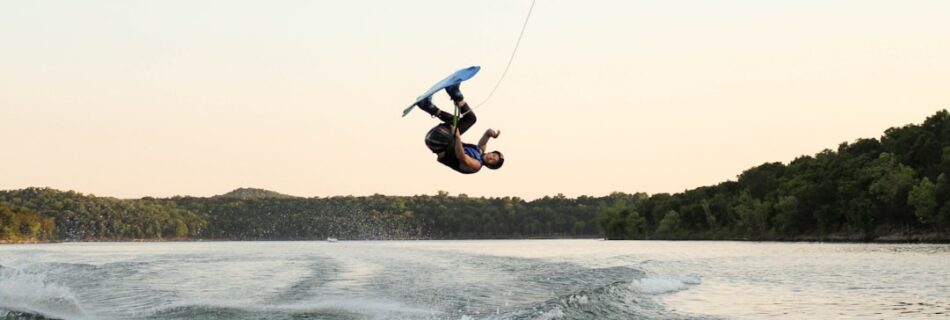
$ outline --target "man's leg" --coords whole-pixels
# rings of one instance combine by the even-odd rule
[[[474,125],[477,119],[475,115],[469,106],[464,100],[460,100],[455,102],[456,107],[459,108],[460,115],[464,115],[459,119],[458,124],[460,134],[463,134],[470,128]]]
[[[458,121],[459,130],[462,135],[473,125],[474,125],[477,119],[469,105],[465,102],[463,94],[461,93],[459,84],[451,87],[446,88],[446,90],[455,105],[459,110],[459,114],[463,116]]]
[[[454,137],[451,131],[451,123],[442,123],[429,130],[426,135],[425,142],[430,151],[438,154],[444,152],[452,142]]]
[[[454,120],[454,115],[441,110],[435,105],[431,102],[431,97],[428,98],[416,104],[419,108],[433,116],[438,118],[444,122],[451,124]]]

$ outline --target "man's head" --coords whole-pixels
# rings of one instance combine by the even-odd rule
[[[493,151],[483,155],[483,162],[485,166],[491,169],[498,169],[503,165],[504,161],[504,156],[498,151]]]

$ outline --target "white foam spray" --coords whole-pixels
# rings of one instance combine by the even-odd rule
[[[648,277],[636,280],[634,280],[631,284],[634,290],[647,294],[657,294],[670,293],[685,290],[692,286],[697,285],[701,283],[701,277],[697,274],[689,274],[689,275],[666,277]]]

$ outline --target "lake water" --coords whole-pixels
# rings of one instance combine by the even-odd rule
[[[617,241],[581,240],[489,240],[479,241],[214,242],[132,243],[73,243],[0,246],[0,318],[131,319],[852,319],[950,319],[950,245],[821,244],[797,243]]]

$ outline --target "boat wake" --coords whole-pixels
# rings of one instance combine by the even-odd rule
[[[427,319],[506,320],[539,319],[697,319],[703,317],[673,312],[658,301],[660,296],[688,289],[701,284],[700,275],[666,276],[649,275],[639,268],[626,266],[593,268],[566,262],[555,262],[535,259],[432,252],[403,252],[388,249],[357,255],[324,255],[295,258],[279,263],[271,261],[250,263],[253,259],[244,256],[231,262],[190,256],[192,264],[164,258],[149,262],[116,262],[99,265],[59,263],[37,263],[0,267],[0,319]],[[214,277],[214,272],[200,271],[223,266],[242,266],[235,270],[239,275]],[[255,265],[266,273],[253,273]]]

